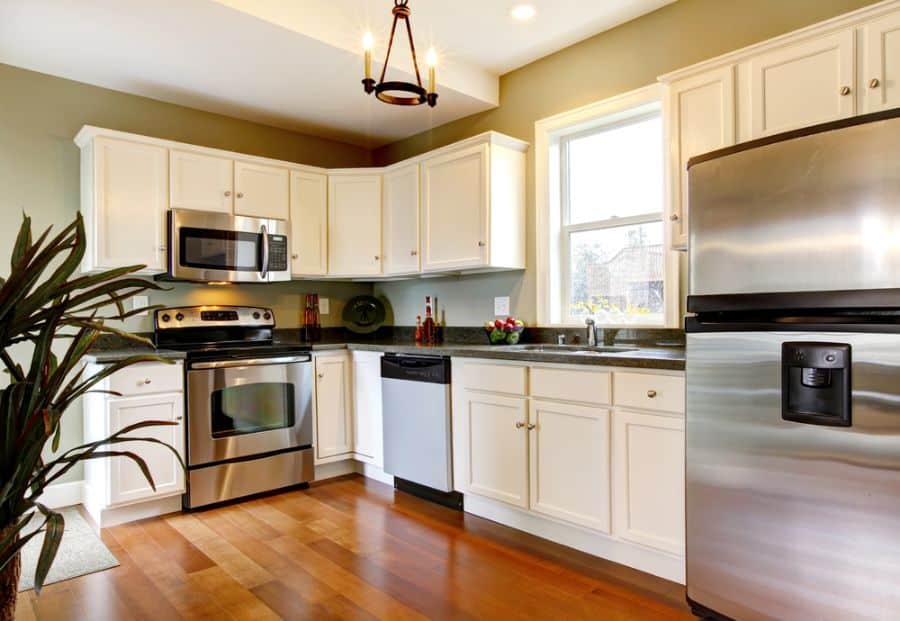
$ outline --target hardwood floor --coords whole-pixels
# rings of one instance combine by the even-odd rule
[[[121,563],[120,567],[48,586],[37,599],[30,590],[19,597],[16,621],[36,620],[227,619],[261,621],[271,619],[430,619],[691,620],[682,586],[539,539],[473,516],[444,509],[358,475],[328,481],[309,488],[199,512],[151,519],[103,530],[102,539]]]

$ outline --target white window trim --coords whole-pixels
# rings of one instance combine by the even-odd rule
[[[667,134],[667,100],[664,86],[659,83],[642,88],[537,121],[535,125],[535,192],[536,214],[536,274],[537,322],[542,326],[574,328],[583,325],[551,321],[554,316],[562,317],[561,309],[564,272],[560,265],[561,249],[561,208],[559,176],[553,172],[560,170],[559,147],[561,138],[616,121],[618,116],[623,119],[631,118],[640,113],[642,108],[649,112],[655,109],[661,112],[665,134]],[[679,328],[679,258],[677,252],[671,250],[670,229],[663,220],[665,256],[664,283],[666,302],[663,325],[647,324],[602,325],[611,328]],[[669,211],[670,184],[668,177],[663,181],[665,190],[663,216]],[[663,168],[668,176],[669,150],[664,142],[661,146],[665,159]]]

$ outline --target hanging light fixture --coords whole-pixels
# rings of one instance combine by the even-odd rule
[[[361,81],[367,94],[375,93],[376,98],[386,103],[406,106],[428,104],[431,108],[436,105],[438,96],[435,90],[435,77],[436,55],[433,49],[429,50],[426,60],[429,70],[428,91],[423,87],[416,54],[409,18],[411,12],[408,6],[409,0],[394,0],[394,6],[392,10],[393,20],[386,56],[378,83],[371,76],[371,53],[374,42],[371,33],[366,33],[363,41],[365,57],[365,78]],[[416,80],[416,83],[401,81],[385,81],[385,75],[388,65],[398,21],[404,21],[406,27]]]

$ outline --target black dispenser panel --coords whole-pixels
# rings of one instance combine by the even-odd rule
[[[851,347],[847,344],[812,342],[785,342],[782,346],[782,418],[788,421],[829,426],[851,426]]]

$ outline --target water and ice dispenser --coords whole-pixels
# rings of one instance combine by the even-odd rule
[[[787,421],[830,426],[851,426],[851,347],[847,344],[812,342],[784,342],[782,346],[782,418]]]

